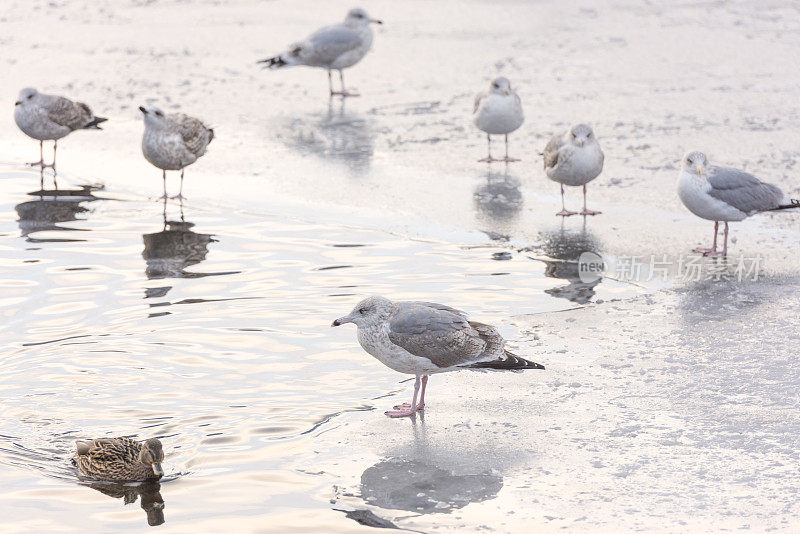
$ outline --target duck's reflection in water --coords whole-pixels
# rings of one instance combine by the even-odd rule
[[[345,99],[329,99],[327,112],[293,118],[289,124],[289,139],[293,145],[303,152],[312,153],[325,158],[344,162],[352,171],[362,175],[369,169],[374,152],[375,134],[371,122],[362,116],[345,112]]]
[[[165,523],[164,512],[164,501],[160,493],[160,484],[157,482],[146,482],[135,485],[129,485],[113,483],[99,483],[84,484],[102,493],[115,499],[122,498],[125,505],[134,503],[138,500],[147,517],[147,523],[151,526],[157,526]]]
[[[185,221],[183,213],[183,206],[181,202],[181,221],[167,221],[166,200],[165,198],[163,213],[163,229],[158,232],[143,235],[144,247],[142,255],[146,263],[146,276],[150,279],[175,278],[195,278],[225,273],[203,273],[187,272],[186,268],[200,263],[206,259],[209,244],[217,241],[209,234],[198,233],[193,231],[194,223]]]
[[[59,226],[59,223],[79,220],[78,215],[91,211],[82,204],[100,199],[92,194],[99,188],[88,186],[84,186],[77,190],[42,190],[28,193],[37,199],[23,202],[15,206],[18,217],[18,224],[22,235],[28,242],[66,242],[85,241],[76,237],[64,238],[38,238],[31,235],[38,232],[51,231],[67,231],[71,232],[88,231],[88,229],[71,228]]]
[[[602,277],[583,280],[580,275],[578,259],[585,252],[592,252],[599,255],[600,244],[596,237],[586,230],[585,223],[581,230],[573,231],[566,230],[563,226],[553,231],[540,233],[540,245],[536,249],[546,256],[542,261],[546,264],[545,276],[568,281],[568,284],[545,290],[545,293],[580,304],[587,304],[596,295],[595,287],[602,282]]]
[[[464,466],[462,461],[454,461],[460,466],[447,468],[436,463],[437,451],[428,446],[425,432],[424,415],[420,414],[419,430],[414,419],[415,443],[409,455],[400,455],[385,459],[366,469],[361,476],[361,498],[369,505],[387,509],[412,511],[418,513],[448,513],[475,503],[495,498],[503,485],[503,479],[499,472],[493,469],[484,469],[471,462]]]
[[[506,223],[516,218],[523,206],[523,197],[520,186],[520,180],[507,172],[489,172],[482,183],[474,190],[473,197],[477,210],[491,221],[499,223]]]

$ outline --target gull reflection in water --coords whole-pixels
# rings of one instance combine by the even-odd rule
[[[475,190],[473,194],[475,205],[479,212],[491,221],[501,223],[512,221],[521,211],[523,204],[523,197],[520,186],[520,180],[506,171],[502,173],[496,172],[488,172],[484,180]]]
[[[193,231],[194,223],[185,221],[183,211],[183,204],[180,205],[181,214],[180,221],[167,221],[166,200],[164,198],[163,219],[163,229],[158,232],[143,235],[144,247],[142,255],[146,263],[146,276],[150,279],[173,278],[195,278],[224,273],[204,273],[186,272],[186,268],[200,263],[206,259],[209,244],[217,241],[209,234],[198,233]]]
[[[337,104],[332,98],[328,104],[327,113],[321,113],[308,116],[294,118],[289,125],[289,139],[299,150],[344,163],[352,170],[362,174],[368,170],[373,156],[375,137],[371,122],[360,115],[346,112],[344,98]]]
[[[79,215],[91,211],[83,204],[100,199],[92,194],[101,188],[87,185],[76,190],[42,189],[28,194],[36,200],[23,202],[15,206],[18,217],[18,224],[22,235],[30,242],[75,242],[84,240],[72,237],[68,238],[42,238],[32,237],[31,234],[47,231],[67,231],[71,232],[88,231],[88,229],[71,228],[59,226],[60,223],[80,220]]]
[[[154,481],[132,485],[113,483],[106,483],[100,482],[88,484],[83,484],[108,496],[116,499],[122,498],[125,505],[134,503],[138,500],[142,509],[145,511],[148,525],[153,526],[157,526],[165,523],[164,512],[164,501],[160,493],[160,484]]]
[[[568,284],[545,290],[545,293],[580,304],[587,304],[596,295],[595,287],[602,282],[602,277],[592,280],[583,281],[580,276],[578,261],[582,253],[587,252],[599,253],[600,245],[596,237],[586,230],[584,221],[584,227],[577,231],[568,231],[563,226],[554,231],[540,233],[540,246],[535,248],[547,257],[540,260],[546,264],[545,275],[550,278],[555,278],[568,281]]]
[[[483,455],[479,453],[466,455],[458,453],[458,458],[453,458],[452,454],[429,447],[425,433],[424,414],[420,414],[420,429],[414,419],[415,442],[408,454],[403,454],[384,459],[365,470],[361,476],[360,487],[361,497],[366,504],[386,509],[410,511],[423,514],[434,513],[448,513],[465,507],[471,503],[481,502],[495,498],[503,485],[503,478],[498,471],[476,465],[473,460]],[[440,465],[436,458],[444,454],[446,459],[448,466]],[[465,466],[463,460],[468,456],[472,458]]]

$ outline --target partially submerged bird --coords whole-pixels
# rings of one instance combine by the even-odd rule
[[[678,182],[678,193],[682,202],[691,212],[699,217],[715,221],[714,240],[711,248],[697,248],[693,251],[708,255],[727,255],[728,223],[732,221],[740,221],[756,213],[796,208],[800,208],[800,200],[792,199],[775,185],[763,182],[751,174],[738,169],[711,165],[703,152],[694,151],[686,154],[682,161]],[[722,252],[717,250],[717,236],[720,221],[724,222],[724,243]]]
[[[81,441],[76,442],[77,454],[71,459],[83,475],[92,479],[119,482],[125,482],[151,480],[161,478],[164,474],[161,464],[164,458],[162,443],[156,438],[151,438],[142,443],[138,442],[126,437],[104,438]]]
[[[360,301],[349,314],[335,320],[331,326],[339,326],[346,323],[354,323],[358,329],[358,340],[364,350],[395,371],[416,376],[412,403],[404,403],[385,413],[390,417],[404,417],[409,416],[424,408],[425,388],[430,374],[468,369],[521,370],[526,369],[545,369],[542,365],[521,358],[504,349],[505,341],[495,328],[489,325],[468,320],[465,312],[444,305],[427,302],[394,302],[381,296],[373,296]]]
[[[493,162],[497,161],[510,162],[521,161],[517,159],[508,157],[508,134],[518,129],[524,123],[524,115],[520,98],[512,88],[509,80],[504,77],[498,77],[491,82],[488,90],[477,94],[474,101],[473,116],[473,121],[476,126],[487,134],[488,156],[478,161],[483,162]],[[494,159],[491,154],[491,135],[505,135],[505,157],[501,159]]]
[[[166,181],[166,170],[181,170],[181,178],[179,194],[171,198],[183,199],[182,192],[185,167],[193,163],[204,154],[208,145],[214,139],[214,130],[205,126],[200,120],[181,113],[166,114],[159,108],[146,108],[140,105],[139,110],[143,113],[145,126],[142,142],[142,150],[145,157],[151,164],[162,170],[164,192],[162,198],[167,198]]]
[[[604,160],[604,156],[592,128],[585,124],[575,124],[567,131],[555,134],[550,140],[543,151],[544,167],[547,177],[561,185],[562,210],[555,215],[564,217],[576,214],[576,212],[566,210],[564,202],[564,186],[582,186],[584,202],[580,215],[596,215],[602,212],[587,209],[586,203],[586,184],[595,179],[602,171]]]
[[[356,93],[351,93],[346,90],[343,77],[343,69],[353,66],[361,60],[371,48],[374,36],[370,23],[382,24],[381,20],[371,18],[366,11],[360,8],[354,8],[349,11],[343,23],[321,28],[303,40],[292,44],[280,55],[258,61],[270,69],[302,65],[323,68],[328,71],[329,89],[330,96],[339,95],[345,97],[360,96]],[[340,73],[341,91],[334,91],[331,73],[332,69]]]
[[[15,105],[14,119],[17,125],[26,135],[40,141],[40,160],[27,165],[55,169],[56,163],[57,140],[76,130],[85,129],[101,129],[99,125],[108,119],[101,117],[96,117],[88,106],[81,102],[75,102],[64,97],[40,93],[35,88],[26,88],[21,90]],[[43,157],[43,144],[45,140],[54,140],[53,159],[52,164],[45,164]]]

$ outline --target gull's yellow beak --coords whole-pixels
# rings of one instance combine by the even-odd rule
[[[702,166],[698,166],[700,165],[696,166],[696,170],[698,174],[702,176],[703,172],[703,170]]]
[[[508,90],[504,90],[504,94],[507,96],[511,95],[510,94],[510,91]]]

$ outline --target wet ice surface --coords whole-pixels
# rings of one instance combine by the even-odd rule
[[[388,23],[377,32],[374,51],[347,75],[361,99],[327,102],[325,74],[312,69],[260,73],[253,63],[327,21],[339,20],[350,4],[256,3],[75,2],[13,2],[0,21],[6,74],[0,81],[5,107],[25,84],[84,100],[109,120],[102,132],[77,132],[59,144],[60,188],[79,191],[72,197],[25,194],[38,189],[38,175],[9,164],[0,168],[0,347],[0,495],[0,514],[8,531],[139,531],[163,516],[165,531],[349,531],[392,525],[422,531],[551,529],[784,529],[797,527],[797,364],[798,214],[763,215],[732,226],[731,262],[702,261],[704,268],[733,273],[738,255],[760,259],[764,272],[759,281],[684,282],[674,266],[694,246],[709,244],[712,224],[689,216],[675,195],[676,161],[689,148],[706,150],[714,162],[746,167],[798,196],[796,165],[798,16],[790,2],[671,6],[624,2],[597,4],[372,2],[368,10]],[[453,374],[433,377],[424,420],[388,420],[382,410],[410,398],[411,385],[360,351],[352,329],[327,327],[363,295],[375,293],[450,303],[498,326],[516,351],[548,366],[546,372]],[[198,115],[218,133],[206,156],[187,170],[184,216],[173,202],[162,216],[160,173],[140,156],[140,103]],[[110,434],[163,437],[168,476],[159,488],[86,488],[67,462],[76,438]],[[553,131],[577,120],[592,123],[606,155],[606,170],[590,187],[590,205],[605,214],[589,220],[556,221],[558,186],[545,179],[538,154]],[[473,95],[497,72],[510,78],[525,104],[527,123],[512,138],[512,152],[524,160],[510,167],[478,165],[486,146],[469,121]],[[574,260],[586,249],[613,258],[668,259],[667,279],[581,281]],[[0,115],[0,147],[5,161],[29,161],[37,155],[35,143],[17,131],[9,114]],[[579,193],[570,188],[567,207],[578,207]],[[140,38],[144,26],[155,28],[145,45]],[[79,190],[82,184],[103,184],[104,190]],[[29,32],[31,12],[40,31]]]

